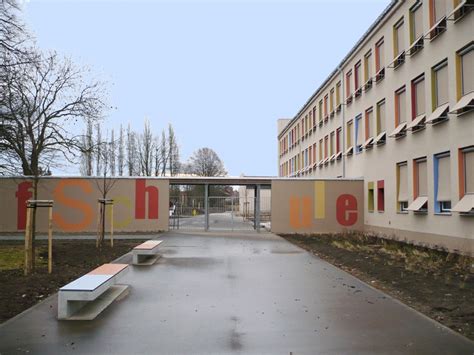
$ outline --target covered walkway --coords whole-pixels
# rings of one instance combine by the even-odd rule
[[[405,306],[309,253],[270,233],[228,234],[222,233],[184,234],[168,233],[163,236],[163,257],[153,267],[132,267],[122,282],[132,286],[129,295],[111,306],[94,321],[85,322],[56,321],[56,295],[50,298],[0,327],[0,354],[24,353],[39,354],[67,353],[80,354],[208,354],[218,353],[267,354],[364,353],[472,354],[474,347],[472,342]],[[130,262],[128,254],[121,261]]]

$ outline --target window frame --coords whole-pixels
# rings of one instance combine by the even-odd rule
[[[434,206],[435,214],[447,214],[451,215],[451,206],[448,210],[444,205],[447,201],[452,207],[452,195],[451,190],[449,185],[451,199],[449,201],[447,200],[439,201],[438,198],[439,174],[439,159],[449,158],[450,163],[448,172],[450,177],[450,183],[451,181],[451,168],[450,170],[451,162],[451,156],[450,151],[444,151],[446,152],[438,153],[433,155],[433,172],[434,194]]]

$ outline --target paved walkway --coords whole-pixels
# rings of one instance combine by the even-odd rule
[[[159,238],[164,240],[163,257],[152,267],[131,267],[131,271],[123,278],[123,282],[131,285],[130,295],[113,304],[94,321],[85,322],[56,321],[56,297],[52,297],[0,327],[0,354],[22,353],[39,354],[67,353],[82,354],[220,354],[232,353],[253,354],[382,354],[390,353],[443,354],[474,354],[474,343],[458,335],[375,290],[335,267],[272,234],[178,234],[168,233]],[[127,254],[121,261],[131,260]]]

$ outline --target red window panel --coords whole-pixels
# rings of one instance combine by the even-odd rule
[[[384,212],[385,201],[384,194],[384,180],[381,180],[377,181],[377,210],[380,212]]]

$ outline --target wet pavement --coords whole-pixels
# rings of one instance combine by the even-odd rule
[[[159,238],[164,240],[161,259],[151,267],[131,267],[130,272],[120,281],[131,286],[128,296],[112,305],[94,321],[56,321],[56,295],[0,326],[0,354],[24,353],[39,354],[71,353],[78,354],[295,354],[474,354],[474,343],[403,305],[333,266],[280,238],[269,233],[232,234],[228,233],[188,234],[167,233]],[[120,262],[132,261],[128,254]]]

